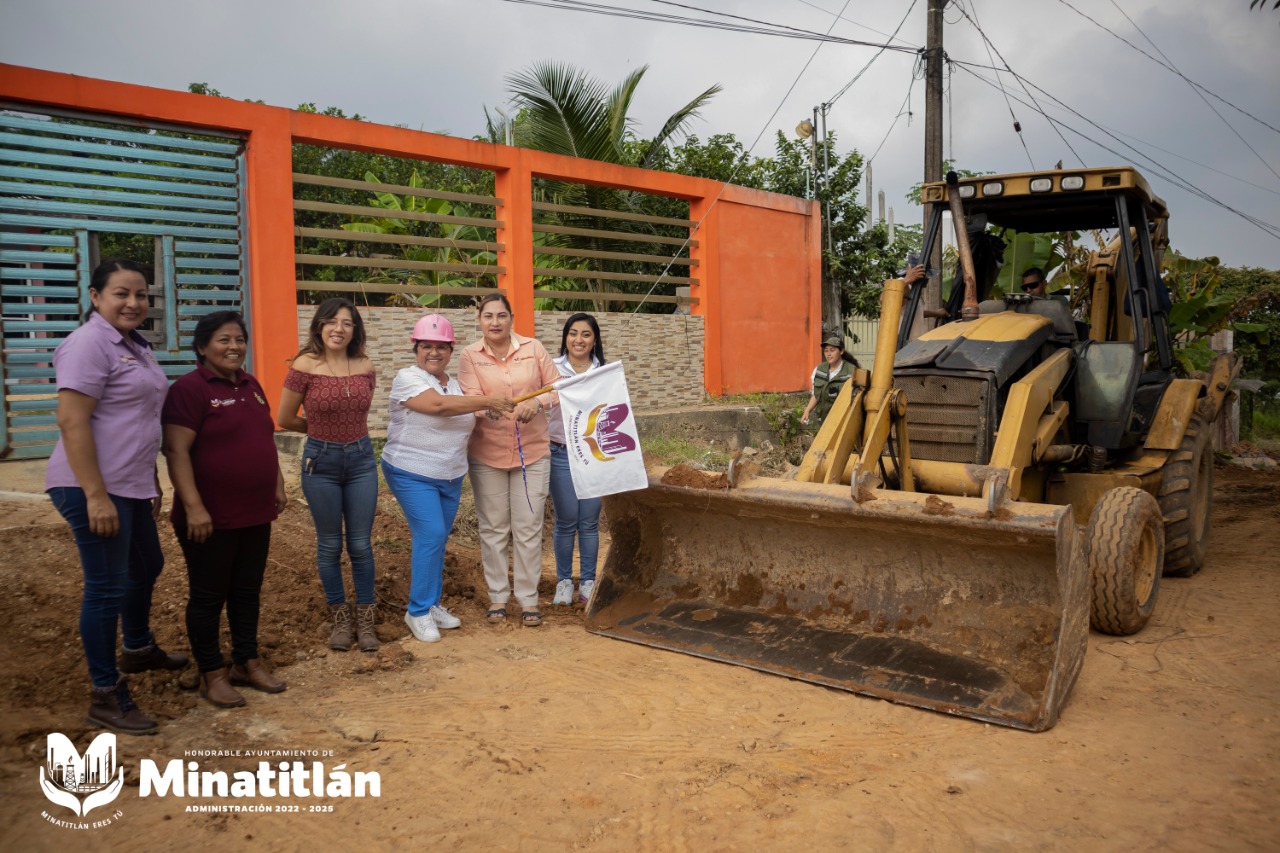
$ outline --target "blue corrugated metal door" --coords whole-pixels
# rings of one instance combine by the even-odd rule
[[[0,431],[4,458],[48,456],[57,438],[52,350],[76,327],[89,303],[87,290],[93,268],[101,258],[126,250],[132,259],[153,265],[152,308],[144,330],[167,374],[174,379],[193,368],[190,335],[201,315],[233,307],[248,314],[244,213],[243,140],[169,127],[125,126],[105,120],[0,112],[0,300],[2,307],[3,416]]]

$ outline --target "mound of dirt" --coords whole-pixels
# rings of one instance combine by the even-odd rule
[[[667,470],[660,479],[664,484],[691,488],[710,490],[725,490],[728,486],[727,476],[722,472],[705,471],[693,468],[685,464],[678,464]]]
[[[11,514],[8,502],[0,502],[0,510],[12,524],[0,531],[0,552],[6,555],[0,576],[8,594],[0,597],[0,619],[24,653],[0,657],[0,699],[6,711],[0,714],[0,747],[25,740],[32,731],[48,731],[51,720],[78,720],[88,701],[89,681],[77,627],[83,583],[77,552],[67,527],[50,505],[15,503]],[[259,640],[262,657],[287,680],[289,666],[329,652],[325,645],[332,627],[315,566],[315,534],[308,508],[294,501],[273,525],[271,551],[263,587]],[[411,536],[394,499],[384,494],[375,520],[373,538],[377,570],[376,591],[380,612],[378,635],[383,644],[393,644],[410,635],[402,619],[410,583]],[[172,527],[165,519],[159,529],[166,563],[155,590],[151,623],[159,644],[168,651],[188,652],[184,617],[187,588],[185,564]],[[141,708],[161,721],[179,717],[197,705],[193,667],[182,674],[152,672],[130,676],[131,693]],[[479,551],[466,537],[451,541],[445,562],[444,605],[456,611],[482,610],[487,602]],[[230,640],[223,619],[223,649],[229,660]],[[545,581],[543,593],[550,596],[555,581]],[[344,573],[349,581],[349,567],[344,561]]]

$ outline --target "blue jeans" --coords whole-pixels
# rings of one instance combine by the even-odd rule
[[[554,546],[557,580],[571,580],[574,548],[576,533],[580,562],[579,581],[594,581],[599,548],[598,524],[603,501],[598,498],[579,500],[575,493],[569,467],[568,450],[563,446],[551,443],[550,491],[555,513]]]
[[[420,616],[427,614],[430,608],[440,604],[442,598],[445,549],[457,512],[461,494],[462,476],[450,480],[429,478],[394,467],[384,460],[381,465],[388,485],[403,509],[412,534],[411,580],[408,607],[409,615]]]
[[[371,540],[371,532],[377,504],[378,481],[376,465],[370,438],[366,437],[344,444],[323,441],[308,437],[305,445],[302,463],[302,489],[312,514],[317,534],[317,561],[320,578],[328,605],[342,604],[346,599],[341,568],[344,522],[347,553],[350,560],[357,605],[366,605],[375,603],[375,574]]]
[[[84,491],[77,487],[56,487],[48,490],[52,503],[70,525],[80,556],[84,578],[84,587],[79,628],[92,682],[95,687],[112,687],[120,680],[116,664],[117,621],[122,624],[124,647],[130,649],[143,649],[154,641],[149,625],[153,588],[164,564],[150,500],[110,496],[119,517],[119,533],[111,538],[91,533]]]

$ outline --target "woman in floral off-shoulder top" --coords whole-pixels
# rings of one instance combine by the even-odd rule
[[[278,422],[282,428],[308,434],[302,461],[302,488],[316,525],[318,570],[333,624],[329,648],[346,651],[358,642],[361,651],[372,652],[380,648],[376,632],[375,571],[370,537],[377,503],[378,477],[367,421],[376,383],[374,366],[364,352],[366,337],[362,319],[354,304],[343,297],[322,301],[310,324],[308,339],[287,373],[281,398]],[[344,528],[356,599],[354,611],[346,599],[341,564]]]

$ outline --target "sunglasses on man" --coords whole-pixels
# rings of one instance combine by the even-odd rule
[[[1041,279],[1042,280],[1029,281],[1031,282],[1024,281],[1021,286],[1024,292],[1028,292],[1039,287],[1045,283],[1045,280]]]

